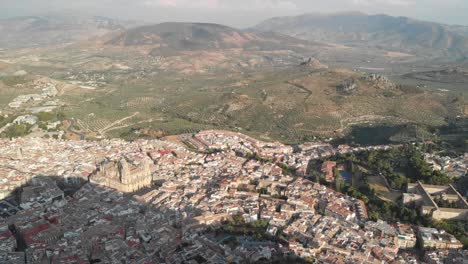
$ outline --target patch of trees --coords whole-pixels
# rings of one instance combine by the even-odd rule
[[[268,194],[268,192],[267,188],[263,188],[265,187],[261,188],[258,190],[258,192],[259,194],[264,195]]]
[[[61,121],[65,120],[66,116],[63,112],[59,111],[54,113],[50,112],[42,112],[35,114],[39,121],[47,122],[50,121]]]
[[[18,84],[23,84],[27,82],[26,78],[23,76],[5,76],[1,78],[1,80],[5,85],[10,86],[14,86]]]
[[[0,128],[4,126],[9,123],[13,122],[15,120],[16,116],[12,116],[6,117],[2,115],[0,115]]]
[[[296,170],[295,168],[282,163],[278,164],[278,165],[282,170],[283,174],[286,175],[292,176],[296,175]]]
[[[129,129],[124,131],[125,132],[120,133],[119,137],[130,141],[137,139],[141,139],[141,138],[145,139],[147,138],[151,138],[151,136],[143,133],[136,133],[142,128],[137,127],[133,127]],[[77,127],[76,126],[72,128],[76,131],[80,130],[75,128]]]
[[[262,164],[265,163],[272,163],[273,161],[272,159],[264,158],[260,156],[256,153],[250,153],[236,152],[236,155],[242,157],[246,158],[248,160],[255,160],[261,162]]]
[[[0,137],[11,138],[16,138],[25,136],[29,134],[29,130],[31,129],[32,125],[28,124],[14,124],[8,128],[0,134]]]
[[[243,185],[239,185],[237,189],[237,191],[245,192],[249,192],[250,191],[245,184],[241,184]]]
[[[223,150],[218,148],[209,148],[204,152],[207,154],[212,154],[219,153],[223,152]]]
[[[407,145],[399,149],[394,149],[386,151],[370,151],[361,153],[357,155],[352,154],[338,155],[332,159],[338,162],[348,163],[348,170],[351,170],[353,177],[353,182],[355,177],[359,177],[362,184],[357,189],[348,184],[342,185],[341,183],[338,190],[336,181],[334,186],[336,190],[355,198],[362,200],[366,205],[370,219],[375,221],[381,219],[390,222],[401,222],[444,230],[452,234],[463,243],[465,248],[468,248],[467,224],[457,222],[441,221],[432,220],[429,215],[422,214],[418,207],[414,205],[402,206],[396,203],[384,201],[379,198],[377,192],[369,186],[367,176],[358,169],[354,169],[355,164],[369,168],[375,172],[384,174],[392,188],[401,189],[405,187],[407,182],[412,182],[421,181],[428,184],[439,184],[443,185],[453,183],[453,179],[438,171],[432,170],[423,158],[423,154],[420,149],[412,145]],[[456,204],[442,200],[438,202],[445,207],[451,207]],[[405,174],[398,172],[402,170]]]
[[[459,208],[458,202],[456,201],[450,201],[443,199],[435,199],[436,204],[440,207],[445,208]]]
[[[430,225],[431,219],[429,216],[421,214],[420,210],[415,206],[399,206],[398,204],[381,200],[374,189],[370,188],[368,184],[361,186],[358,190],[347,184],[343,186],[342,192],[350,196],[361,200],[365,203],[368,210],[370,220],[376,221],[376,220],[380,219],[391,222],[403,222],[426,226]]]
[[[453,183],[453,179],[442,172],[433,170],[425,161],[422,151],[414,145],[405,145],[404,147],[385,151],[371,151],[365,152],[360,155],[360,162],[367,166],[376,172],[381,174],[386,178],[389,183],[391,188],[403,190],[406,186],[407,183],[420,181],[427,184],[445,185]]]
[[[266,231],[268,227],[268,221],[258,220],[251,223],[247,223],[241,215],[234,215],[231,221],[225,223],[220,229],[216,230],[216,233],[223,232],[231,234],[244,235],[250,235],[259,240],[264,239],[268,239],[270,238],[266,235]]]
[[[414,181],[419,180],[425,183],[432,184],[441,185],[445,185],[453,183],[453,179],[448,176],[440,171],[434,170],[424,161],[423,155],[421,151],[415,147],[405,147],[406,152],[409,162],[412,178]]]

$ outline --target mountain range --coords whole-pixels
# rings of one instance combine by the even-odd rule
[[[158,134],[173,135],[215,128],[244,131],[256,136],[296,143],[315,136],[344,136],[355,125],[389,124],[394,125],[415,124],[432,128],[438,128],[467,115],[466,90],[466,66],[457,62],[467,51],[466,28],[420,21],[408,18],[354,13],[329,15],[305,15],[297,17],[274,18],[249,29],[237,29],[219,24],[170,22],[148,25],[99,17],[49,16],[0,20],[0,76],[0,106],[7,104],[21,94],[35,94],[34,85],[38,81],[54,82],[61,89],[64,114],[77,120],[78,126],[90,136],[129,137],[135,136],[134,131],[150,127]],[[108,135],[105,130],[114,125],[114,129]],[[441,56],[445,61],[434,59]]]
[[[288,49],[298,51],[305,51],[307,47],[312,47],[321,44],[310,41],[297,39],[289,36],[271,32],[251,31],[245,31],[218,24],[202,23],[188,23],[168,22],[161,24],[142,26],[119,32],[112,35],[109,40],[105,41],[105,45],[110,46],[132,47],[139,46],[148,46],[155,47],[150,54],[166,56],[177,54],[182,51],[220,50],[229,49],[241,49],[253,51],[258,50],[283,50]]]
[[[0,20],[0,46],[15,48],[25,47],[54,45],[87,40],[94,37],[101,37],[111,32],[118,30],[124,30],[125,28],[135,26],[135,22],[127,21],[120,21],[106,17],[94,16],[85,16],[57,14],[52,15],[19,17]]]
[[[376,48],[384,50],[432,56],[466,56],[468,52],[468,27],[460,26],[451,26],[437,23],[422,21],[406,17],[396,17],[385,15],[369,15],[357,12],[326,14],[307,14],[290,17],[276,17],[262,22],[253,28],[257,30],[276,32],[303,39],[332,43],[364,48]]]
[[[13,18],[0,21],[0,47],[20,47],[43,46],[83,41],[94,39],[100,40],[109,45],[129,46],[149,45],[158,46],[153,53],[166,55],[181,51],[240,48],[250,50],[277,50],[292,49],[300,52],[319,43],[337,44],[367,50],[408,53],[425,57],[448,57],[459,60],[468,57],[468,27],[447,25],[431,22],[422,21],[406,17],[396,17],[385,15],[369,15],[357,12],[329,14],[307,14],[291,17],[278,17],[267,20],[249,29],[241,30],[222,25],[203,23],[181,23],[171,22],[154,25],[147,25],[143,22],[123,21],[104,17],[69,15],[64,14]]]

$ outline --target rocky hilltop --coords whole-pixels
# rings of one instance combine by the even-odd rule
[[[324,64],[321,63],[318,59],[310,57],[309,59],[301,63],[300,66],[307,67],[313,70],[328,69],[328,66]]]
[[[350,94],[358,89],[358,85],[356,82],[355,78],[351,77],[344,80],[344,81],[337,86],[337,91],[343,93]]]
[[[396,88],[396,84],[395,84],[386,77],[381,75],[375,74],[371,74],[363,77],[361,78],[365,81],[378,88],[383,89],[394,89]]]

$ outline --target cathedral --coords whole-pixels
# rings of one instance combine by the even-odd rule
[[[151,161],[147,158],[142,159],[137,162],[129,160],[128,158],[122,158],[117,161],[107,161],[103,163],[97,173],[90,178],[90,182],[112,188],[122,192],[134,192],[151,185],[152,181],[152,177],[150,167]]]

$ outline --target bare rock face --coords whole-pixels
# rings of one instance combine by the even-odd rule
[[[328,66],[324,64],[321,63],[318,59],[314,58],[309,58],[308,60],[301,63],[300,65],[306,67],[308,67],[314,70],[327,69],[328,69]]]
[[[396,88],[396,84],[395,84],[386,77],[381,75],[374,74],[370,74],[370,75],[365,76],[364,75],[363,80],[370,83],[374,86],[380,89],[394,89]]]
[[[357,90],[358,88],[358,86],[355,79],[351,77],[352,78],[345,79],[342,83],[337,86],[337,91],[343,93],[350,94]]]

